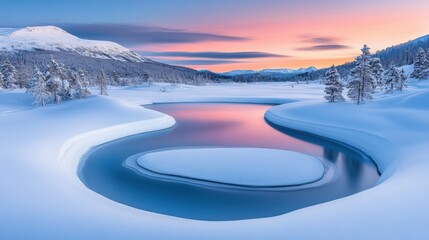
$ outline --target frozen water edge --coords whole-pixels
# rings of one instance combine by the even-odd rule
[[[337,171],[333,164],[323,159],[319,159],[303,154],[284,150],[253,148],[180,148],[178,149],[166,149],[142,153],[131,156],[124,162],[124,166],[140,174],[165,181],[179,182],[213,188],[219,188],[261,190],[295,190],[315,187],[323,185],[337,178]],[[265,160],[260,160],[263,155]]]

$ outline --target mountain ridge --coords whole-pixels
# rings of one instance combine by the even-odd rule
[[[143,57],[133,51],[114,42],[82,39],[75,36],[58,27],[52,26],[32,26],[34,27],[16,28],[4,28],[0,29],[0,51],[12,52],[17,51],[35,51],[39,50],[52,51],[65,51],[74,52],[84,56],[103,59],[109,59],[121,61],[138,62],[146,62],[151,61],[150,59]]]
[[[285,68],[270,68],[259,70],[234,70],[226,72],[220,73],[219,74],[226,76],[234,76],[250,74],[261,74],[265,75],[278,74],[288,74],[286,75],[295,74],[300,74],[302,73],[315,71],[318,69],[310,65],[310,67],[304,68],[295,69]]]

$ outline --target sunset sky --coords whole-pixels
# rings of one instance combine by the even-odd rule
[[[314,66],[319,68],[352,60],[364,43],[368,44],[373,51],[429,34],[429,0],[362,0],[358,1],[310,0],[295,1],[281,0],[126,0],[119,1],[109,0],[82,0],[66,1],[42,0],[2,0],[0,27],[16,27],[40,25],[56,25],[82,38],[108,40],[117,42],[155,60],[167,63],[220,72],[236,69],[295,68]]]

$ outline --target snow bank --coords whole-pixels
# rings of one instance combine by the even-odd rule
[[[159,150],[145,153],[134,160],[138,164],[138,169],[142,174],[151,175],[163,179],[192,181],[193,180],[226,184],[254,188],[262,188],[281,187],[295,185],[302,185],[320,180],[324,174],[324,165],[321,160],[308,155],[284,150],[253,148],[189,148],[187,149],[175,149]]]
[[[34,102],[34,98],[29,94],[25,94],[21,92],[16,91],[12,92],[5,90],[1,90],[0,88],[0,114],[5,113],[23,110],[29,109],[33,108],[32,103]]]
[[[345,239],[351,236],[357,239],[429,239],[429,231],[426,225],[429,218],[429,209],[427,205],[429,198],[429,177],[427,173],[429,169],[429,126],[429,106],[426,101],[429,97],[429,90],[425,88],[391,96],[359,106],[349,103],[327,104],[323,102],[312,102],[291,104],[274,107],[267,112],[265,116],[269,121],[279,125],[311,133],[336,140],[353,146],[369,154],[377,164],[382,173],[379,183],[376,187],[349,197],[313,207],[285,216],[285,219],[301,218],[306,220],[306,224],[312,225],[312,231],[306,233],[301,237],[315,239],[323,233],[329,235],[331,239]],[[324,219],[330,219],[323,224],[341,226],[341,230],[328,230],[318,223]],[[299,232],[294,230],[285,236],[298,236]]]

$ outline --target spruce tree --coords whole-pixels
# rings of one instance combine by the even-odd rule
[[[100,95],[108,95],[107,92],[107,79],[104,70],[101,70],[101,72],[99,76],[97,78],[97,84],[100,91]]]
[[[384,82],[385,89],[385,93],[392,93],[395,89],[396,86],[400,80],[400,73],[398,69],[392,63],[385,74],[385,84]]]
[[[326,93],[325,98],[326,99],[331,103],[340,101],[344,101],[344,97],[342,95],[343,87],[340,80],[340,75],[337,70],[335,66],[334,65],[330,68],[329,68],[325,74],[325,86],[326,84],[325,93]]]
[[[148,86],[150,87],[152,84],[152,80],[150,78],[148,73],[147,72],[143,72],[142,77],[141,75],[142,82],[147,82]]]
[[[426,52],[422,49],[424,48],[419,48],[417,55],[414,60],[414,70],[411,75],[411,77],[418,79],[423,79],[427,77],[427,73],[429,66],[427,57]]]
[[[0,89],[5,88],[4,77],[2,73],[0,71]]]
[[[358,105],[366,101],[372,99],[371,93],[373,92],[375,79],[370,65],[371,58],[370,55],[370,48],[365,45],[361,50],[362,54],[356,58],[355,63],[356,66],[352,69],[351,74],[351,80],[348,86],[349,90],[348,93],[348,97],[355,101]]]
[[[119,74],[115,71],[113,71],[112,76],[112,83],[110,83],[114,86],[121,86],[121,78]]]
[[[396,85],[396,87],[395,85],[396,90],[400,91],[404,90],[402,89],[408,86],[406,84],[407,78],[407,76],[404,70],[405,69],[401,69],[399,76],[399,80]]]
[[[68,91],[69,90],[67,90],[69,86],[68,81],[65,76],[65,71],[61,65],[57,63],[55,59],[51,56],[51,58],[50,62],[47,67],[45,75],[46,77],[46,85],[48,89],[49,92],[51,93],[52,101],[56,103],[59,103],[67,99]]]
[[[4,88],[12,90],[17,88],[16,82],[17,84],[16,76],[17,72],[15,68],[8,59],[1,65],[0,70],[1,74],[2,72],[3,78],[3,86]]]
[[[36,67],[35,66],[33,75],[29,82],[30,88],[27,92],[31,93],[35,98],[34,104],[37,106],[41,105],[41,106],[45,107],[47,99],[49,98],[50,94],[46,85],[46,79],[43,73]]]
[[[373,83],[375,89],[377,86],[382,87],[384,82],[383,81],[383,77],[384,69],[379,58],[372,58],[370,61],[371,70],[375,80],[375,83]]]
[[[83,71],[84,70],[79,70],[76,81],[75,90],[76,98],[80,99],[82,98],[86,98],[91,95],[91,93],[89,89],[89,83],[86,79],[86,77]]]

